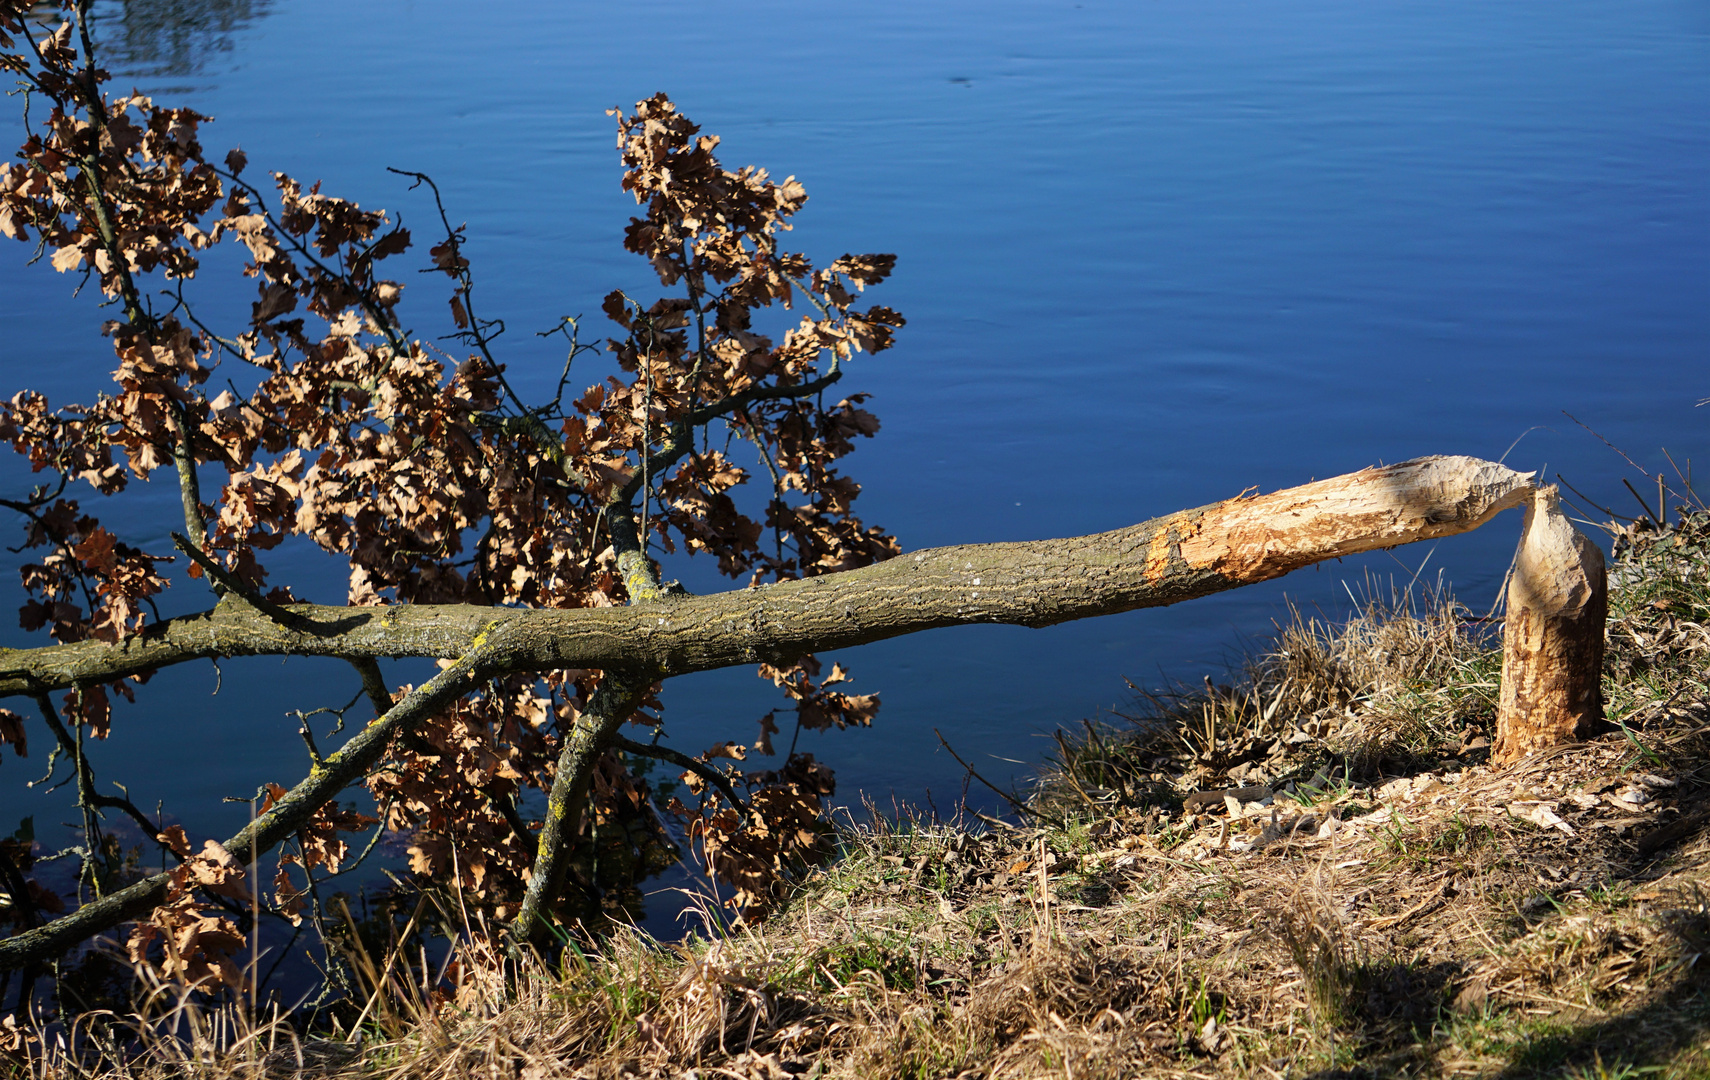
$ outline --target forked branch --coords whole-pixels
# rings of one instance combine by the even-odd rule
[[[502,635],[496,633],[494,648],[476,648],[414,690],[351,739],[269,809],[223,844],[239,865],[252,863],[263,853],[302,829],[318,810],[376,765],[395,736],[477,688],[492,673],[490,665]],[[0,971],[61,954],[91,936],[145,915],[166,900],[172,874],[164,871],[78,908],[74,913],[0,941]]]

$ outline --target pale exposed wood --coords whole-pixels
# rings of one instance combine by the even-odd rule
[[[1600,683],[1607,604],[1605,564],[1600,548],[1571,524],[1560,510],[1556,486],[1539,487],[1527,508],[1524,530],[1507,592],[1502,684],[1493,764],[1514,764],[1537,752],[1584,736],[1603,715]]]
[[[1375,467],[1254,498],[1238,499],[1206,508],[1193,523],[1182,528],[1179,543],[1181,558],[1192,569],[1209,568],[1237,582],[1266,580],[1294,568],[1333,558],[1462,532],[1475,528],[1503,509],[1520,504],[1532,487],[1530,474],[1521,474],[1495,463],[1462,456],[1440,456]]]

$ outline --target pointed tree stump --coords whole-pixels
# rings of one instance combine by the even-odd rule
[[[1605,562],[1599,547],[1569,522],[1560,510],[1556,486],[1538,487],[1526,509],[1524,531],[1508,588],[1501,693],[1492,763],[1499,766],[1517,763],[1546,748],[1587,736],[1603,715],[1600,681],[1607,605]]]

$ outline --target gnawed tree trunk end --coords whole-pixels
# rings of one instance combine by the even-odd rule
[[[1539,487],[1526,511],[1524,530],[1508,589],[1501,691],[1493,765],[1514,764],[1543,749],[1590,735],[1592,726],[1603,718],[1601,681],[1607,601],[1605,562],[1599,547],[1567,521],[1560,508],[1556,486]]]

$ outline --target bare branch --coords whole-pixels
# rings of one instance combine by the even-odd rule
[[[611,747],[632,754],[669,762],[695,774],[714,786],[723,794],[729,804],[746,817],[748,804],[739,796],[727,777],[707,763],[669,747],[653,743],[640,743],[615,734],[610,743]]]
[[[350,661],[362,680],[363,690],[373,707],[377,717],[384,715],[392,707],[392,696],[375,659],[370,657],[354,659]]]
[[[296,628],[303,624],[302,617],[267,599],[245,584],[183,535],[174,532],[169,535],[176,546],[211,578],[217,595],[234,594],[246,604],[284,626]]]
[[[945,750],[966,770],[967,774],[977,780],[984,786],[1005,800],[1017,813],[1037,818],[1059,827],[1063,825],[1062,821],[1022,802],[1011,793],[999,788],[976,770],[955,751],[938,729],[934,727],[934,733]]]
[[[205,569],[212,564],[203,554],[207,546],[206,526],[201,513],[200,489],[194,450],[194,432],[186,403],[174,401],[173,414],[177,421],[178,431],[172,447],[172,454],[180,484],[181,501],[188,544],[176,533],[172,534],[174,540],[192,559],[204,564]],[[233,587],[224,574],[216,574],[214,590],[219,597]]]
[[[493,673],[491,664],[506,635],[495,624],[487,643],[474,649],[403,698],[384,715],[369,724],[272,807],[223,844],[240,865],[248,863],[304,826],[320,808],[367,772],[379,760],[395,736],[475,688]],[[82,906],[73,913],[0,942],[0,971],[60,954],[89,937],[147,913],[166,899],[171,874],[161,873]]]
[[[562,890],[570,849],[579,830],[581,809],[586,801],[594,763],[610,744],[618,729],[633,713],[653,679],[617,670],[607,670],[594,694],[563,743],[542,829],[538,837],[538,850],[525,897],[512,931],[518,941],[540,940],[549,925],[548,911]]]

